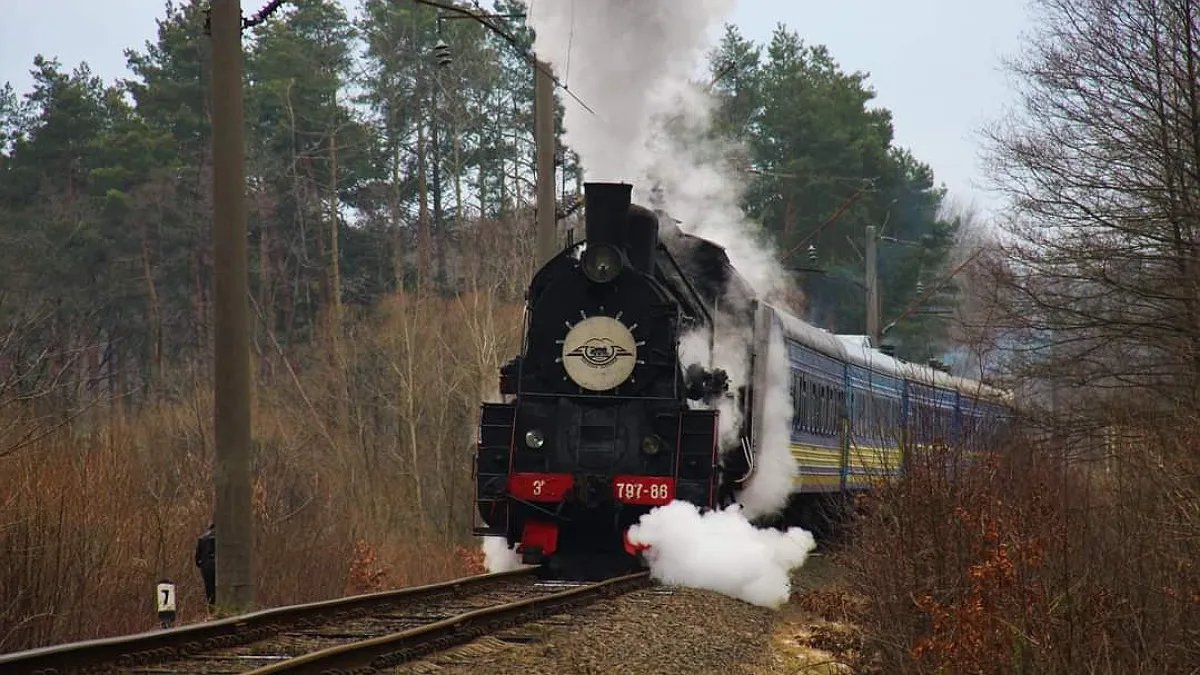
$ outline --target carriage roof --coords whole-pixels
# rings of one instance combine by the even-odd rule
[[[869,337],[857,335],[837,335],[808,323],[778,308],[771,307],[781,324],[786,336],[820,353],[879,374],[906,380],[922,385],[957,391],[969,396],[1007,405],[1012,401],[1010,393],[979,381],[951,375],[930,367],[900,360],[871,347]]]

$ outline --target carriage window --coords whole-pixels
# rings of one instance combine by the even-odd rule
[[[821,390],[821,416],[818,425],[819,432],[823,435],[828,434],[828,421],[830,413],[830,408],[832,403],[831,394],[831,388],[827,385],[822,385]]]
[[[876,394],[872,391],[867,400],[867,410],[864,416],[866,419],[865,423],[866,425],[865,433],[872,438],[878,438],[880,426],[879,415],[880,411],[879,406],[880,401]]]
[[[826,422],[826,435],[834,435],[837,433],[838,421],[840,417],[840,412],[844,404],[844,392],[838,390],[832,385],[829,386],[829,407],[828,416]]]
[[[804,401],[804,379],[802,374],[798,372],[793,372],[791,387],[791,391],[793,410],[793,415],[792,424],[793,430],[799,430],[803,428],[803,417],[805,408]]]
[[[857,434],[862,435],[869,433],[870,425],[870,416],[872,408],[870,395],[866,392],[861,391],[852,393],[855,403],[855,415],[854,424]]]
[[[817,433],[824,433],[824,422],[826,411],[826,388],[824,384],[820,384],[817,388],[817,405],[816,416],[814,420],[813,430]]]
[[[803,409],[802,388],[802,379],[798,373],[793,372],[792,377],[792,384],[791,389],[793,413],[792,425],[793,429],[797,428],[800,413]]]
[[[864,433],[870,436],[875,436],[876,419],[878,412],[878,402],[874,392],[870,392],[865,398],[864,424]]]
[[[833,400],[833,392],[831,386],[825,385],[823,394],[823,413],[821,421],[821,431],[823,435],[828,435],[830,427],[829,421],[832,416]]]
[[[820,434],[824,434],[824,422],[826,413],[827,399],[826,385],[820,384],[818,391],[818,398],[819,404],[817,417],[814,426],[815,431]]]
[[[808,396],[806,382],[802,382],[802,386],[800,391],[797,405],[796,418],[793,423],[798,430],[807,431],[807,418],[809,406]]]
[[[886,422],[887,408],[888,401],[881,396],[875,396],[872,402],[873,409],[872,414],[872,435],[877,438],[881,438],[885,435],[885,430],[890,428],[890,425]]]
[[[811,431],[811,417],[814,403],[812,398],[814,383],[810,382],[806,376],[803,381],[802,394],[801,398],[802,402],[802,409],[801,413],[802,427],[805,431]]]
[[[820,430],[823,435],[829,434],[829,420],[831,416],[831,411],[833,403],[832,394],[832,388],[828,385],[822,386],[822,416],[820,422]]]

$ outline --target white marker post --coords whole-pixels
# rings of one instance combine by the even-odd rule
[[[157,614],[162,628],[170,628],[176,617],[176,587],[174,583],[167,579],[163,579],[156,585],[156,598]]]

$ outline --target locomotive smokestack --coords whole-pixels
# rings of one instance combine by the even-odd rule
[[[632,185],[624,183],[591,183],[584,184],[586,215],[586,239],[588,243],[606,243],[624,248],[624,236],[631,199]]]
[[[655,213],[643,207],[631,204],[632,185],[624,183],[593,183],[585,183],[586,225],[586,238],[589,243],[604,243],[613,245],[623,250],[632,268],[647,273],[654,273],[654,255],[658,240],[658,219]]]

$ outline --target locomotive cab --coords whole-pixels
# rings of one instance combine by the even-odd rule
[[[507,403],[483,405],[476,468],[477,504],[484,523],[475,534],[506,537],[528,564],[542,563],[558,577],[593,578],[636,565],[636,552],[625,537],[626,530],[651,509],[677,499],[712,507],[717,497],[717,412],[712,410],[690,410],[687,402],[691,386],[677,356],[678,335],[698,318],[664,270],[669,254],[659,241],[659,218],[650,210],[632,204],[630,184],[589,183],[585,186],[586,240],[561,252],[536,273],[527,295],[526,330],[522,354],[501,370],[501,388]]]

